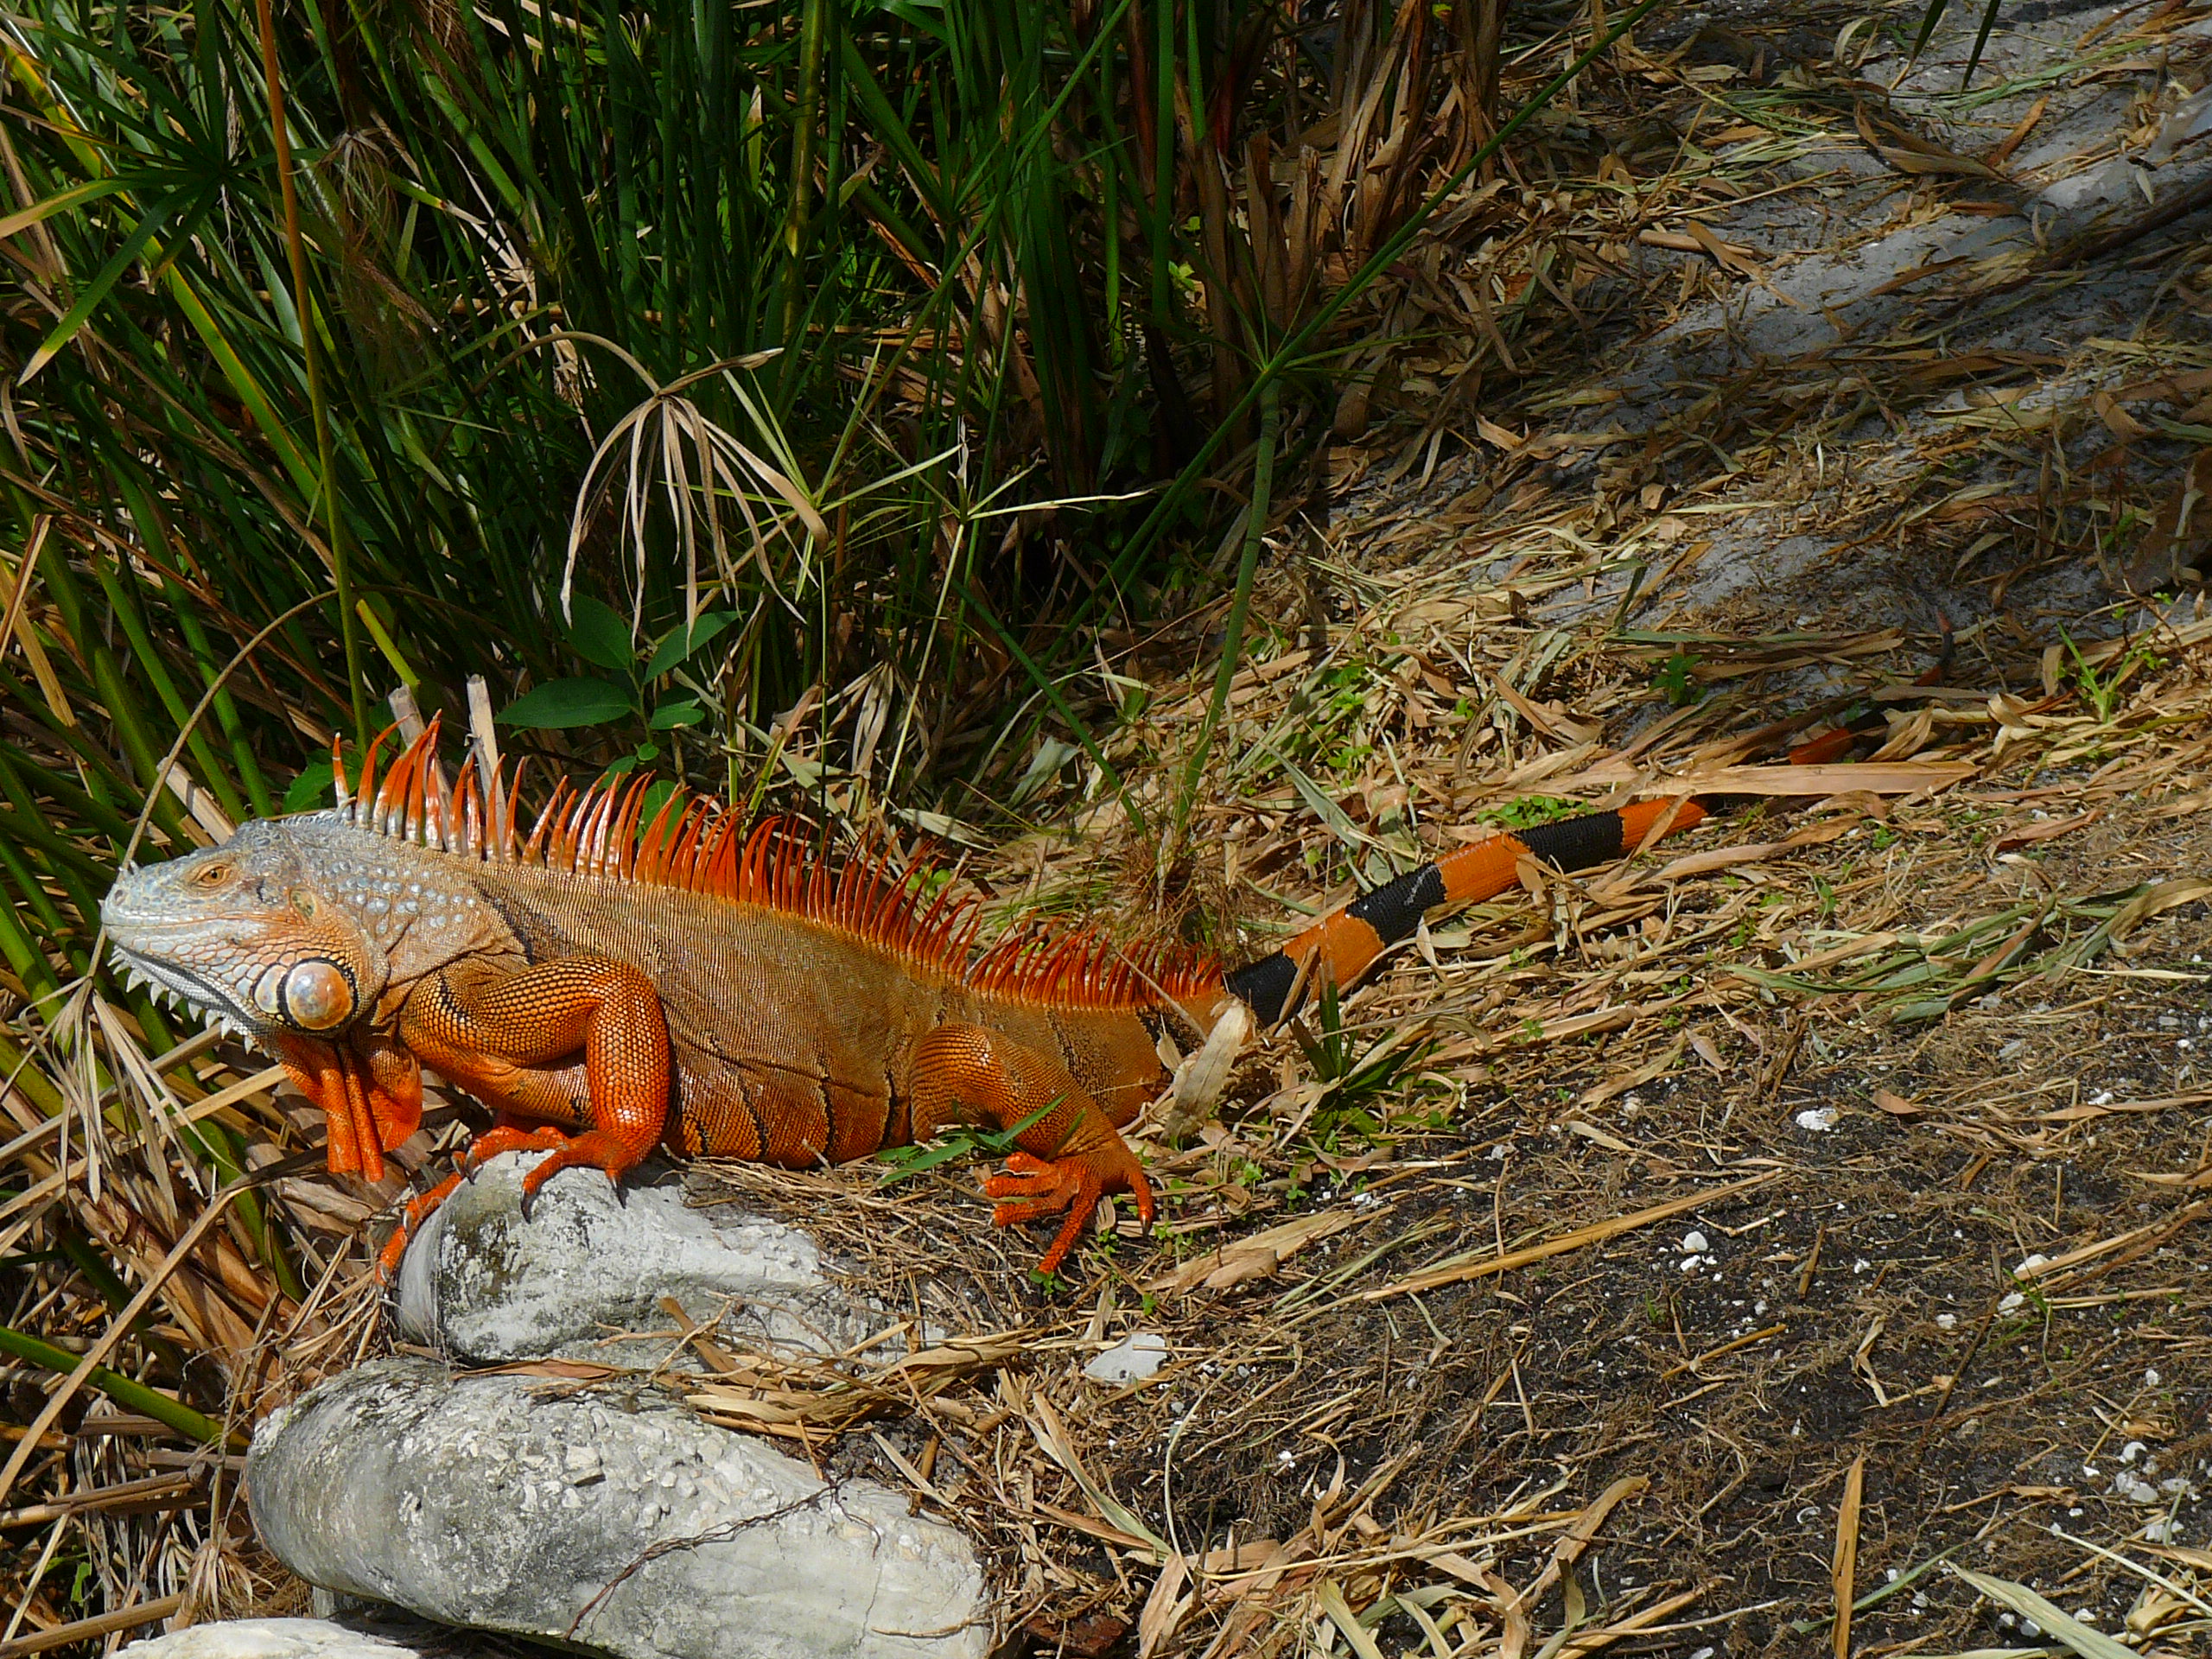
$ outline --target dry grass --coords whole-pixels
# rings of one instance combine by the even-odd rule
[[[1867,773],[1781,779],[1772,808],[1438,922],[1344,1004],[1336,1027],[1281,1034],[1242,1066],[1222,1116],[1186,1147],[1147,1140],[1166,1213],[1149,1240],[1124,1220],[1049,1294],[1027,1281],[1033,1241],[991,1233],[965,1167],[880,1188],[874,1172],[702,1171],[697,1196],[790,1207],[844,1252],[873,1291],[977,1334],[880,1364],[779,1365],[696,1341],[710,1375],[670,1383],[709,1416],[899,1485],[983,1535],[1020,1624],[1063,1652],[1502,1655],[1842,1649],[1840,1599],[1859,1654],[2018,1644],[2024,1583],[2150,1652],[2203,1651],[2212,1594],[2204,1515],[2211,1148],[2201,1138],[2211,756],[2202,607],[2075,650],[2030,606],[2175,499],[2174,455],[2212,352],[2184,329],[2007,358],[1909,338],[1869,340],[1800,378],[1770,372],[1682,391],[1665,418],[1624,444],[1603,378],[1536,370],[1768,278],[1699,217],[1783,186],[1789,156],[1860,141],[1847,105],[1730,89],[1661,50],[1628,54],[1392,275],[1368,391],[1347,401],[1306,507],[1277,534],[1185,845],[1162,864],[1109,798],[1076,840],[1036,835],[974,857],[969,875],[1008,909],[1072,911],[1240,945],[1487,826],[1718,777],[1733,790],[1790,734],[1866,699],[1892,715]],[[318,1174],[319,1117],[245,1053],[199,1039],[95,1089],[88,1055],[147,1046],[127,1010],[86,1004],[68,1046],[9,1053],[10,1327],[41,1332],[82,1375],[11,1370],[11,1639],[91,1641],[56,1588],[90,1580],[118,1622],[296,1608],[301,1589],[255,1549],[237,1490],[239,1438],[257,1414],[385,1342],[366,1271],[371,1218],[404,1189],[341,1190]],[[1923,563],[1933,593],[1974,599],[1948,687],[1906,691],[1935,647],[1933,608],[1870,626],[1843,588],[1778,621],[1771,601],[1681,602],[1752,503],[1782,524]],[[1103,641],[1113,762],[1157,822],[1205,715],[1213,612]],[[1172,1363],[1150,1382],[1109,1389],[1082,1376],[1088,1358],[1137,1329],[1165,1337]],[[785,751],[831,805],[864,799],[824,729]],[[1936,434],[1864,423],[1964,382],[1986,393]],[[241,1179],[201,1191],[175,1140],[219,1128]],[[180,1354],[185,1385],[130,1404],[129,1375]],[[401,1161],[420,1167],[462,1132],[449,1106]],[[1897,213],[1928,212],[1955,180],[1897,181]],[[78,1240],[136,1269],[128,1287],[81,1271]],[[1676,138],[1662,161],[1630,140],[1663,114]],[[2147,1503],[2113,1483],[2157,1461]],[[2164,251],[2184,286],[2203,251]]]
[[[2202,1484],[2191,1311],[2205,1307],[2194,1071],[2179,1034],[2145,1046],[2209,942],[2201,869],[2207,624],[2083,653],[2093,671],[2134,654],[2133,679],[2101,712],[2077,695],[1898,704],[1887,752],[1949,786],[1887,799],[1840,793],[1769,824],[1732,822],[1634,861],[1452,918],[1343,1007],[1344,1041],[1414,1056],[1388,1087],[1330,1086],[1284,1039],[1245,1065],[1238,1101],[1187,1150],[1151,1146],[1169,1216],[1148,1245],[1124,1222],[1108,1254],[1040,1303],[1019,1243],[985,1235],[964,1174],[885,1197],[853,1175],[716,1174],[757,1202],[788,1201],[860,1262],[868,1285],[959,1286],[957,1323],[1022,1356],[995,1376],[941,1350],[920,1363],[969,1373],[861,1439],[815,1448],[913,1490],[992,1537],[1031,1628],[1080,1649],[1134,1624],[1141,1652],[1581,1652],[1809,1640],[1832,1608],[1845,1465],[1867,1465],[1849,1517],[1864,1640],[1935,1640],[1973,1624],[1975,1599],[1925,1566],[1934,1556],[2023,1578],[2076,1567],[2069,1606],[2144,1596],[2139,1618],[2186,1627],[2196,1556],[2139,1543],[2146,1510],[2045,1471],[2057,1446],[2140,1439],[2164,1477]],[[1556,701],[1510,677],[1547,627],[1505,607],[1476,635],[1415,586],[1332,635],[1332,650],[1256,661],[1243,676],[1201,841],[1226,863],[1214,891],[1282,889],[1318,906],[1333,874],[1410,856],[1420,830],[1547,788],[1595,800],[1738,760],[1721,732],[1788,727],[1792,664],[1823,658],[1878,678],[1919,665],[1887,635],[1732,654],[1733,708],[1667,713],[1646,657],[1586,624],[1553,658]],[[1344,762],[1324,773],[1334,823],[1249,778],[1291,733]],[[1138,1328],[1164,1335],[1173,1359],[1152,1383],[1109,1389],[1080,1376],[1084,1360]],[[755,1411],[849,1421],[850,1384],[803,1400],[754,1380]],[[1454,686],[1499,685],[1479,715],[1446,715],[1421,671],[1449,651]],[[2088,1538],[2178,1580],[2164,1592],[2044,1529],[2051,1509]],[[1005,890],[1052,889],[1056,855],[1042,845],[1007,854]],[[1168,752],[1197,701],[1166,686],[1144,741]],[[1350,664],[1361,693],[1331,725],[1329,691]],[[1655,715],[1640,745],[1580,734]],[[1681,1271],[1693,1226],[1713,1243],[1709,1270]],[[1072,849],[1065,877],[1082,886],[1100,855]],[[1928,1605],[1878,1594],[1895,1570]]]

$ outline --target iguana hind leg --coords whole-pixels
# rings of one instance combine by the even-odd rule
[[[1128,1191],[1147,1225],[1154,1215],[1154,1199],[1141,1165],[1086,1090],[1057,1058],[979,1026],[951,1022],[932,1029],[912,1051],[909,1087],[913,1139],[924,1141],[952,1121],[982,1121],[1009,1129],[1023,1124],[1006,1173],[987,1179],[983,1191],[996,1202],[993,1224],[1006,1226],[1065,1210],[1066,1217],[1039,1264],[1039,1272],[1052,1273],[1064,1262],[1104,1194]]]

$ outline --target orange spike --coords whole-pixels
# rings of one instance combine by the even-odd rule
[[[518,856],[521,791],[529,756],[518,756],[500,822],[494,826],[496,856],[503,860],[511,860]],[[493,791],[495,800],[499,779],[499,770],[495,769]]]
[[[351,814],[353,804],[344,767],[340,741],[337,734],[334,732],[331,741],[331,764],[338,809]]]
[[[423,756],[423,741],[419,738],[396,754],[379,791],[379,819],[385,833],[405,839],[414,839],[419,815],[420,785]]]
[[[636,784],[611,781],[604,786],[601,806],[594,817],[588,856],[591,872],[596,875],[618,872],[620,857],[620,827],[628,794]]]
[[[466,773],[464,818],[464,849],[470,856],[480,859],[486,855],[491,826],[490,804],[478,770],[472,765]]]
[[[565,837],[563,867],[581,874],[588,850],[592,824],[600,813],[607,791],[595,784],[585,791],[574,805],[562,830]]]
[[[652,821],[637,838],[630,872],[633,879],[662,886],[670,844],[670,817],[683,804],[683,791],[680,786],[667,795]]]
[[[557,813],[548,808],[550,822],[548,830],[544,855],[547,868],[568,870],[572,864],[574,855],[574,823],[576,812],[590,802],[589,786],[580,791],[573,787],[559,796],[560,807]]]
[[[718,825],[702,853],[705,875],[702,891],[734,900],[745,898],[744,869],[747,845],[736,824],[733,822]]]
[[[768,820],[760,824],[745,842],[737,865],[737,883],[735,895],[751,903],[773,904],[772,856],[780,827],[776,820]]]
[[[595,804],[587,822],[579,823],[577,833],[577,867],[580,874],[599,874],[603,869],[609,842],[609,826],[619,806],[622,785],[613,780],[595,785],[593,792]]]
[[[660,861],[662,873],[658,879],[671,885],[689,886],[689,849],[696,845],[697,827],[701,818],[701,802],[680,788],[670,799],[678,809],[667,831],[665,845]]]
[[[461,830],[460,852],[471,858],[480,858],[483,855],[484,842],[481,805],[475,774],[472,770],[467,775],[462,788]]]
[[[426,799],[430,833],[434,838],[429,844],[441,850],[454,851],[458,836],[458,827],[454,821],[455,796],[441,757],[433,752],[427,770]]]
[[[385,740],[395,728],[388,726],[372,740],[363,757],[360,773],[353,792],[356,822],[366,822],[373,828],[375,811],[375,769],[378,753]]]
[[[429,734],[428,731],[410,747],[408,785],[403,807],[403,833],[405,839],[426,844],[428,835],[428,775],[434,756],[424,744]]]
[[[426,834],[434,832],[435,839],[429,843],[447,851],[453,836],[452,792],[436,747],[441,717],[434,714],[425,732],[426,756],[425,775]]]
[[[571,800],[561,823],[556,827],[553,857],[563,871],[575,873],[580,868],[591,816],[596,812],[601,795],[597,785],[587,786]]]
[[[645,796],[653,780],[647,775],[640,775],[627,791],[616,816],[612,838],[613,874],[626,877],[633,876],[639,844],[639,826]]]
[[[706,877],[706,854],[710,853],[714,843],[710,831],[721,827],[713,820],[703,802],[694,801],[679,829],[677,845],[671,861],[675,883],[697,892]]]
[[[594,873],[606,848],[607,822],[618,803],[618,785],[595,785],[588,793],[589,807],[579,815],[573,827],[575,868],[579,874]]]
[[[376,826],[381,833],[396,836],[404,823],[405,798],[411,768],[412,749],[404,747],[395,757],[378,788],[374,816]]]
[[[524,861],[552,865],[552,852],[549,843],[552,832],[561,816],[564,800],[570,790],[568,780],[557,779],[548,802],[537,818],[522,854]]]

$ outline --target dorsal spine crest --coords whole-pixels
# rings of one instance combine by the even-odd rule
[[[979,952],[980,906],[974,895],[956,897],[949,881],[926,899],[917,886],[919,868],[874,852],[831,860],[788,820],[768,818],[748,830],[729,811],[678,786],[645,818],[649,779],[615,779],[579,791],[560,779],[525,839],[518,831],[521,764],[509,783],[503,760],[487,780],[475,753],[450,783],[436,755],[440,726],[436,717],[377,775],[377,760],[389,728],[365,752],[358,784],[350,785],[334,743],[334,781],[340,812],[358,828],[467,860],[522,864],[580,878],[672,888],[810,920],[957,978],[981,995],[1067,1006],[1115,1009],[1200,998],[1220,988],[1220,969],[1207,957],[1177,950],[1120,948],[1097,930],[1025,926]]]

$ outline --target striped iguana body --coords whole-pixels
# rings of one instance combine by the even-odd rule
[[[985,1180],[998,1224],[1058,1213],[1065,1217],[1040,1268],[1058,1267],[1104,1194],[1128,1192],[1147,1223],[1154,1208],[1142,1168],[1119,1134],[1166,1081],[1160,1039],[1250,1017],[1272,1025],[1324,980],[1347,986],[1433,908],[1505,892],[1525,857],[1570,870],[1605,862],[1707,816],[1699,800],[1659,800],[1498,835],[1453,851],[1320,918],[1269,956],[1234,971],[1183,952],[1118,950],[1092,932],[1031,931],[978,952],[972,906],[922,899],[912,874],[864,858],[831,865],[780,826],[747,827],[680,792],[642,822],[643,783],[556,794],[526,840],[512,830],[517,797],[472,763],[450,786],[436,759],[435,725],[376,779],[374,750],[338,809],[250,823],[221,846],[123,874],[102,906],[107,934],[124,966],[269,1051],[327,1116],[329,1170],[372,1179],[419,1123],[426,1067],[493,1108],[498,1121],[473,1141],[465,1167],[509,1148],[550,1151],[524,1179],[526,1196],[568,1166],[595,1166],[617,1179],[658,1148],[808,1167],[926,1140],[955,1121],[1018,1130],[1007,1170]],[[395,1266],[408,1230],[461,1177],[413,1202],[383,1262]]]

